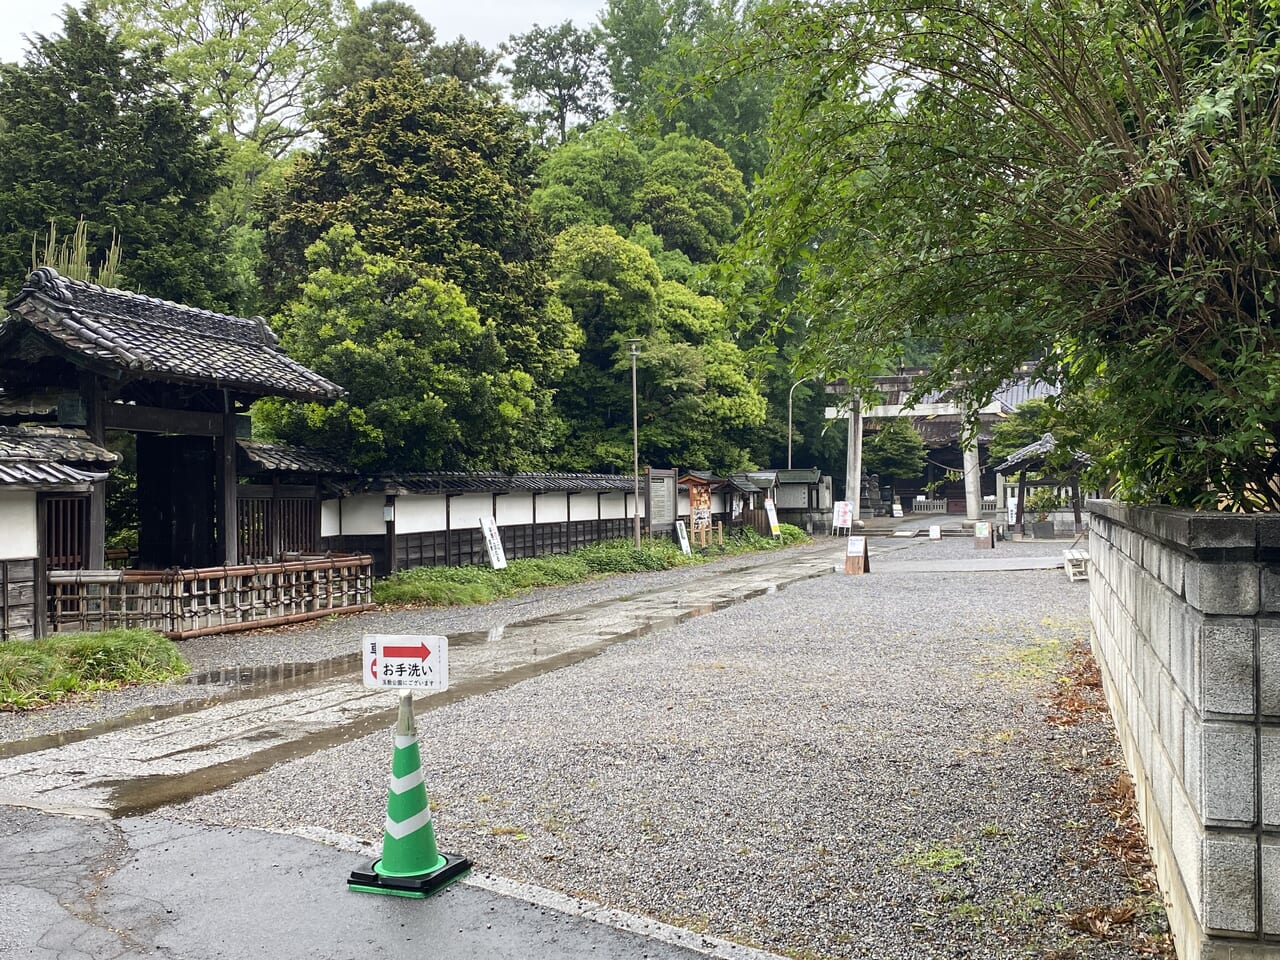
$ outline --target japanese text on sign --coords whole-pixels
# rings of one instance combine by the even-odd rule
[[[483,533],[485,549],[493,569],[505,569],[507,565],[504,549],[496,522],[492,516],[481,516],[479,520]]]
[[[404,688],[442,691],[448,688],[448,640],[443,636],[405,635],[365,635],[362,640],[363,662],[363,683],[365,687],[396,689]]]

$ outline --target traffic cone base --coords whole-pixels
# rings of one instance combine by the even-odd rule
[[[375,861],[368,870],[353,870],[348,880],[349,890],[413,898],[425,898],[435,893],[464,876],[471,869],[472,863],[464,857],[442,853],[443,866],[429,872],[406,876],[387,875],[379,872],[382,860]]]
[[[412,695],[407,691],[401,693],[399,714],[393,734],[393,755],[384,828],[382,855],[368,870],[354,870],[348,880],[348,888],[355,891],[424,899],[463,876],[471,867],[471,862],[462,856],[443,854],[437,850],[432,816],[423,781],[418,738],[412,710]]]

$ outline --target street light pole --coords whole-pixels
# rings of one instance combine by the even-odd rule
[[[638,411],[637,388],[637,360],[640,348],[641,340],[637,338],[628,338],[626,342],[630,352],[632,384],[633,442],[633,461],[634,495],[633,510],[634,544],[637,550],[641,545],[641,529],[638,509],[639,505],[639,469],[638,446]]]
[[[789,391],[788,398],[788,418],[787,447],[788,453],[787,466],[788,470],[792,468],[792,420],[793,396],[795,388],[801,384],[813,378],[807,377],[793,383]]]

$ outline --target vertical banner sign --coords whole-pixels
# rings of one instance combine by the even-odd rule
[[[764,504],[770,527],[771,534],[774,536],[780,536],[780,528],[775,504],[771,498],[765,498]]]
[[[687,555],[691,555],[690,544],[684,520],[677,520],[675,523],[676,534],[683,554]]]
[[[479,520],[483,533],[486,552],[493,569],[505,569],[507,565],[504,549],[496,522],[492,516],[481,516]]]
[[[1011,526],[1017,523],[1017,508],[1018,500],[1015,495],[1010,495],[1007,502],[1008,518],[1008,522]]]
[[[976,549],[994,549],[994,532],[993,525],[988,521],[976,521],[974,528],[974,544]]]
[[[409,635],[385,635],[370,634],[362,637],[364,687],[379,689],[415,689],[442,691],[448,688],[448,640],[443,636]]]
[[[852,536],[848,537],[845,563],[845,574],[856,575],[870,572],[869,555],[868,551],[867,540],[865,536]]]

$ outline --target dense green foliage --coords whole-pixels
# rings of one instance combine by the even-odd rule
[[[161,635],[149,631],[118,629],[92,633],[62,634],[35,641],[8,641],[0,644],[0,710],[18,710],[44,707],[65,697],[109,689],[132,683],[153,683],[182,677],[189,669],[174,643]]]
[[[558,230],[580,223],[612,226],[624,235],[647,229],[660,240],[663,248],[695,263],[710,263],[737,234],[745,208],[746,194],[740,176],[728,154],[710,142],[674,132],[651,144],[638,142],[611,125],[601,125],[553,153],[540,169],[541,185],[532,198],[535,211],[551,229]]]
[[[981,403],[1024,361],[1037,358],[1044,376],[1061,381],[1068,396],[1093,390],[1095,421],[1128,497],[1204,506],[1224,502],[1245,508],[1280,505],[1273,479],[1280,464],[1280,360],[1273,319],[1280,300],[1276,239],[1280,234],[1280,182],[1274,163],[1280,152],[1280,59],[1274,4],[1261,0],[1183,4],[1149,0],[1056,0],[1014,7],[962,1],[924,10],[916,4],[837,0],[818,4],[775,3],[760,11],[758,61],[781,67],[783,82],[772,138],[778,148],[756,203],[755,252],[769,264],[802,266],[794,310],[810,322],[804,348],[810,363],[866,372],[905,338],[936,341],[941,359],[927,388],[944,386],[958,372],[963,397]]]
[[[225,305],[231,293],[225,259],[208,215],[210,199],[221,183],[218,152],[205,134],[206,126],[187,96],[173,93],[155,50],[134,51],[91,16],[66,9],[64,34],[35,39],[23,65],[0,64],[0,286],[14,294],[29,271],[33,237],[46,234],[51,221],[62,235],[69,235],[84,218],[89,260],[96,267],[103,261],[114,237],[118,237],[123,251],[120,281],[142,292],[211,308]]]
[[[582,226],[567,229],[557,241],[555,264],[558,297],[569,309],[586,336],[579,366],[566,375],[556,402],[564,420],[576,427],[556,458],[567,469],[590,469],[598,463],[624,469],[632,460],[632,430],[629,337],[642,340],[638,384],[639,406],[644,412],[639,433],[640,453],[645,463],[673,463],[688,467],[729,471],[747,466],[741,438],[743,429],[758,425],[764,419],[764,401],[745,373],[745,357],[730,338],[723,306],[712,297],[700,295],[676,281],[664,280],[653,257],[642,247],[625,239],[609,226]]]
[[[322,66],[320,75],[321,105],[339,99],[362,81],[389,77],[403,60],[424,77],[434,79],[455,78],[465,85],[484,88],[497,65],[497,56],[479,45],[460,39],[444,44],[436,44],[436,31],[414,8],[401,0],[375,0],[357,11],[350,23],[340,29],[331,56]]]
[[[776,398],[792,379],[790,348],[778,354],[760,340],[768,315],[742,316],[744,282],[722,262],[741,230],[750,182],[764,160],[762,129],[773,87],[767,72],[719,71],[724,49],[750,31],[741,5],[725,0],[619,0],[605,4],[599,27],[534,27],[507,43],[506,90],[491,81],[497,55],[463,38],[439,44],[434,27],[404,0],[376,0],[361,8],[350,0],[95,0],[93,6],[118,37],[73,10],[44,67],[75,65],[78,75],[44,75],[4,106],[20,125],[44,111],[50,91],[74,104],[63,112],[84,127],[58,131],[59,110],[44,141],[0,116],[0,145],[13,134],[12,190],[0,181],[1,254],[18,267],[1,283],[14,287],[26,271],[30,234],[85,214],[90,258],[100,260],[113,225],[124,242],[121,285],[199,305],[270,315],[290,352],[351,391],[332,407],[268,401],[256,410],[256,426],[271,437],[319,445],[369,471],[458,467],[628,469],[631,461],[630,370],[623,339],[643,340],[638,380],[644,461],[726,471],[776,459],[786,433]],[[143,103],[177,112],[152,130],[120,121]],[[805,443],[820,436],[821,396],[809,389]],[[105,153],[90,147],[114,123],[122,130]]]
[[[216,128],[232,138],[253,142],[266,155],[278,158],[311,129],[306,118],[307,107],[318,99],[317,79],[342,26],[354,15],[355,0],[95,0],[109,22],[118,26],[129,43],[140,48],[155,44],[165,51],[165,65],[178,84],[196,98],[197,106],[211,116]]]
[[[614,574],[663,570],[686,565],[705,563],[721,556],[781,548],[807,542],[811,539],[800,528],[781,523],[779,538],[765,538],[748,528],[726,538],[725,544],[697,549],[686,557],[674,540],[645,538],[638,550],[630,540],[609,541],[586,547],[565,555],[511,560],[503,571],[485,567],[423,567],[402,571],[375,583],[374,598],[377,603],[439,606],[483,603],[534,588],[582,582]]]
[[[882,421],[878,430],[867,434],[863,449],[863,470],[869,475],[878,475],[882,484],[895,485],[898,481],[918,478],[924,470],[926,462],[926,448],[923,440],[909,419],[901,417]]]
[[[402,470],[520,467],[520,438],[534,414],[531,377],[510,369],[493,327],[484,324],[456,285],[421,275],[411,264],[386,255],[369,255],[356,241],[353,227],[336,226],[307,251],[311,272],[300,295],[274,321],[287,352],[319,373],[348,387],[349,395],[329,405],[268,400],[256,408],[259,425],[270,435],[337,454],[358,468]]]
[[[765,133],[775,89],[772,71],[763,67],[749,71],[725,69],[726,51],[733,49],[748,26],[743,23],[742,10],[753,6],[733,0],[607,0],[601,15],[606,60],[613,89],[613,101],[634,129],[649,129],[657,133],[684,132],[713,143],[727,151],[748,184],[764,167],[768,152]]]

